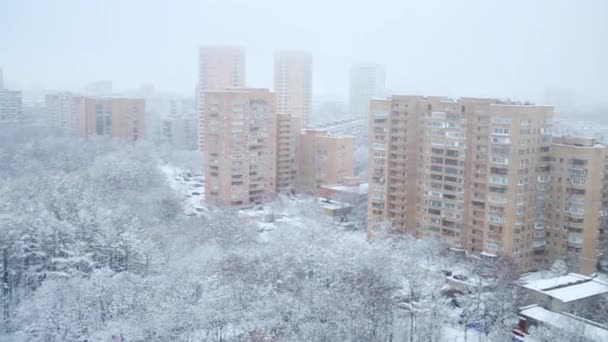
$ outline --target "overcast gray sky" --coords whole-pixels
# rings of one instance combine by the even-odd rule
[[[579,103],[594,104],[608,101],[608,1],[602,0],[561,1],[557,0],[499,0],[422,1],[398,0],[352,1],[311,0],[301,1],[271,0],[183,0],[165,1],[143,0],[0,0],[0,63],[8,84],[24,88],[37,87],[75,90],[95,80],[113,80],[117,89],[134,89],[144,82],[152,82],[160,89],[193,95],[197,72],[197,46],[205,44],[240,44],[247,49],[249,86],[272,87],[272,51],[276,48],[297,48],[311,50],[314,60],[314,95],[346,96],[348,87],[348,68],[352,62],[374,62],[387,64],[387,86],[397,93],[512,97],[534,99],[548,87],[565,87],[575,89]]]

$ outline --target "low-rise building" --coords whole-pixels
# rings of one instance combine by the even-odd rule
[[[537,304],[549,310],[559,312],[576,312],[586,307],[602,296],[608,295],[608,283],[599,280],[595,278],[573,273],[564,276],[552,278],[527,281],[520,282],[520,286],[526,291],[526,304]]]
[[[342,183],[345,178],[352,177],[354,172],[353,159],[354,137],[350,136],[338,136],[330,135],[326,130],[310,129],[305,129],[300,136],[299,143],[299,171],[298,192],[317,194],[321,186],[325,184],[333,184]]]

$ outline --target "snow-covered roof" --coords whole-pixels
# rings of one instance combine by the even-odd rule
[[[546,279],[531,280],[523,283],[522,286],[528,289],[540,292],[557,299],[565,303],[585,298],[608,293],[608,283],[603,282],[587,276],[571,273],[564,276]]]
[[[351,185],[353,186],[347,185],[338,184],[336,185],[329,185],[323,187],[326,188],[336,191],[349,193],[360,194],[367,194],[368,192],[368,183],[362,183],[358,185]]]
[[[535,305],[521,308],[520,315],[530,318],[548,325],[562,329],[575,334],[579,334],[592,341],[608,341],[608,328],[595,323],[570,314],[557,313]]]

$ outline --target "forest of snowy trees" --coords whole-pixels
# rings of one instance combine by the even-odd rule
[[[171,161],[171,155],[150,146],[103,139],[82,140],[49,136],[35,130],[21,129],[0,133],[0,300],[1,306],[0,335],[11,336],[20,341],[363,341],[455,341],[455,335],[472,340],[510,341],[519,297],[513,282],[517,275],[507,260],[467,260],[452,254],[437,242],[392,234],[387,226],[387,233],[369,242],[361,231],[343,231],[325,220],[314,205],[300,205],[289,208],[299,223],[261,234],[254,223],[230,211],[215,210],[208,217],[184,216],[179,195],[169,186],[160,166]],[[471,289],[445,291],[446,278],[441,270],[459,269],[470,275]]]

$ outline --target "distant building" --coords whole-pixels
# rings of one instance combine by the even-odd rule
[[[317,194],[322,185],[341,183],[345,178],[353,176],[354,170],[353,159],[354,137],[350,136],[330,136],[326,130],[306,129],[301,133],[299,140],[299,169],[298,192]]]
[[[370,101],[375,98],[381,98],[386,96],[386,74],[386,70],[384,65],[372,64],[360,64],[352,66],[350,73],[350,111],[353,119],[362,120],[367,124],[370,110]]]
[[[543,180],[551,186],[551,205],[552,211],[542,216],[549,222],[546,231],[550,262],[560,259],[565,260],[571,270],[585,274],[595,273],[597,269],[599,244],[608,232],[608,178],[606,178],[608,162],[608,147],[591,138],[563,137],[554,137],[552,141],[552,150],[551,155],[553,163],[551,178]]]
[[[198,90],[199,94],[198,98],[199,118],[199,149],[203,150],[204,146],[205,117],[204,110],[206,107],[204,103],[205,99],[205,92],[219,90],[224,90],[230,88],[241,88],[246,86],[246,66],[245,49],[237,46],[202,46],[199,50]]]
[[[304,126],[309,123],[312,109],[312,57],[310,52],[290,50],[279,50],[274,53],[274,88],[277,98],[277,107],[278,113],[288,113],[302,118]]]
[[[86,137],[94,135],[105,136],[135,141],[146,138],[145,134],[146,130],[145,99],[109,97],[74,97],[74,109],[73,130],[75,135],[81,137]]]
[[[5,89],[0,89],[0,123],[19,123],[23,121],[23,104],[22,95],[21,91],[17,91]]]
[[[353,120],[352,116],[350,115],[348,106],[342,99],[335,97],[314,97],[312,104],[312,111],[310,119],[306,125],[319,125],[334,121],[349,120]]]
[[[164,141],[176,149],[187,150],[196,150],[198,147],[198,119],[193,115],[171,115],[163,119],[162,124],[162,136]]]
[[[302,118],[291,114],[277,114],[277,131],[276,135],[277,139],[276,170],[277,175],[276,178],[277,192],[282,193],[296,193],[298,177],[298,156],[299,152],[298,143],[300,132],[302,128]]]
[[[74,122],[76,111],[78,104],[78,97],[75,97],[71,92],[60,92],[56,93],[50,93],[45,96],[46,117],[48,121],[48,125],[52,128],[62,131],[67,134],[74,134]]]
[[[275,103],[275,94],[266,89],[239,88],[226,90],[209,91],[204,93],[203,107],[207,120],[205,127],[205,199],[208,203],[223,206],[241,207],[266,202],[273,198],[276,192],[276,131],[277,117]]]

